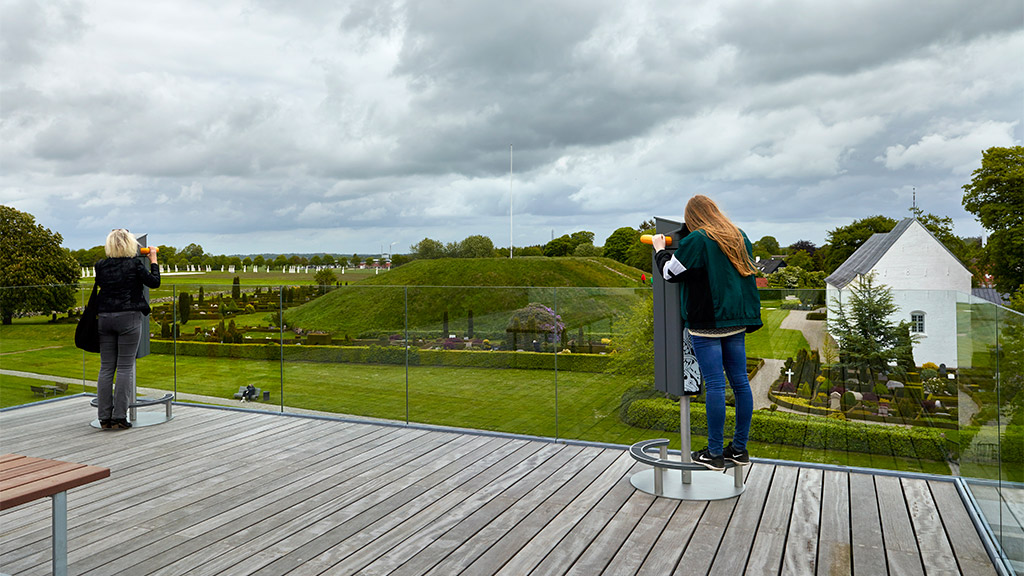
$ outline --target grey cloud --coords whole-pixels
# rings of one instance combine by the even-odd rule
[[[961,45],[982,36],[1019,30],[1024,14],[1024,3],[998,0],[972,4],[953,0],[932,1],[920,0],[897,2],[882,0],[837,3],[802,0],[778,3],[748,2],[734,0],[725,4],[718,39],[739,48],[743,61],[736,73],[762,81],[777,81],[809,74],[841,75],[854,73],[893,60],[917,55],[937,47]]]
[[[4,1],[2,8],[3,16],[0,20],[0,63],[8,70],[41,64],[46,57],[46,52],[53,46],[64,43],[74,42],[80,38],[86,26],[83,16],[84,11],[82,2],[74,0],[50,0],[45,3],[31,0]]]

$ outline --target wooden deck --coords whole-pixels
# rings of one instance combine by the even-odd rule
[[[952,482],[754,463],[749,469],[746,492],[737,498],[712,502],[684,502],[654,497],[633,488],[628,477],[640,469],[624,450],[178,405],[170,423],[125,431],[99,431],[87,425],[95,415],[88,398],[78,397],[0,413],[0,450],[47,458],[66,459],[111,468],[111,478],[68,493],[69,573],[104,576],[120,573],[142,575],[491,574],[667,575],[672,574],[849,574],[864,575],[963,574],[972,576],[996,574]],[[0,572],[7,574],[48,574],[50,557],[48,502],[39,501],[0,513]]]

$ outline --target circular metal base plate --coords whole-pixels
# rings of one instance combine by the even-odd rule
[[[732,473],[726,474],[710,470],[706,471],[691,471],[691,483],[683,484],[681,472],[676,470],[664,470],[664,493],[656,494],[654,488],[654,478],[655,470],[651,468],[634,474],[630,480],[632,485],[637,489],[653,495],[682,500],[708,501],[726,499],[738,496],[744,491],[745,486],[735,487]]]
[[[165,412],[143,412],[139,411],[135,420],[131,422],[133,427],[145,427],[165,423],[174,417],[168,418]],[[95,419],[89,424],[94,428],[100,429],[101,427],[98,419]]]

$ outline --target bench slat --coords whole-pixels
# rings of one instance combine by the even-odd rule
[[[52,461],[43,462],[41,466],[28,466],[16,469],[16,473],[0,480],[0,491],[6,491],[23,485],[32,483],[50,477],[72,471],[85,465],[70,462]]]
[[[30,465],[36,462],[41,462],[46,460],[40,458],[28,457],[17,455],[8,455],[10,454],[0,457],[0,471],[12,470],[20,467]],[[7,458],[10,456],[18,456],[15,458]]]
[[[0,465],[0,485],[7,487],[6,481],[20,478],[25,478],[34,473],[37,474],[41,471],[44,473],[54,467],[56,461],[36,458],[27,458],[23,460],[24,464],[13,465]]]
[[[84,465],[79,464],[77,468],[51,476],[38,479],[32,482],[18,485],[8,489],[7,482],[0,483],[0,510],[5,510],[38,499],[46,497],[111,476],[110,469],[101,467]]]

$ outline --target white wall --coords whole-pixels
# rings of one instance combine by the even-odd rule
[[[873,269],[878,283],[887,285],[894,290],[952,290],[971,294],[971,273],[953,256],[918,222],[914,221],[895,243],[879,260]]]

